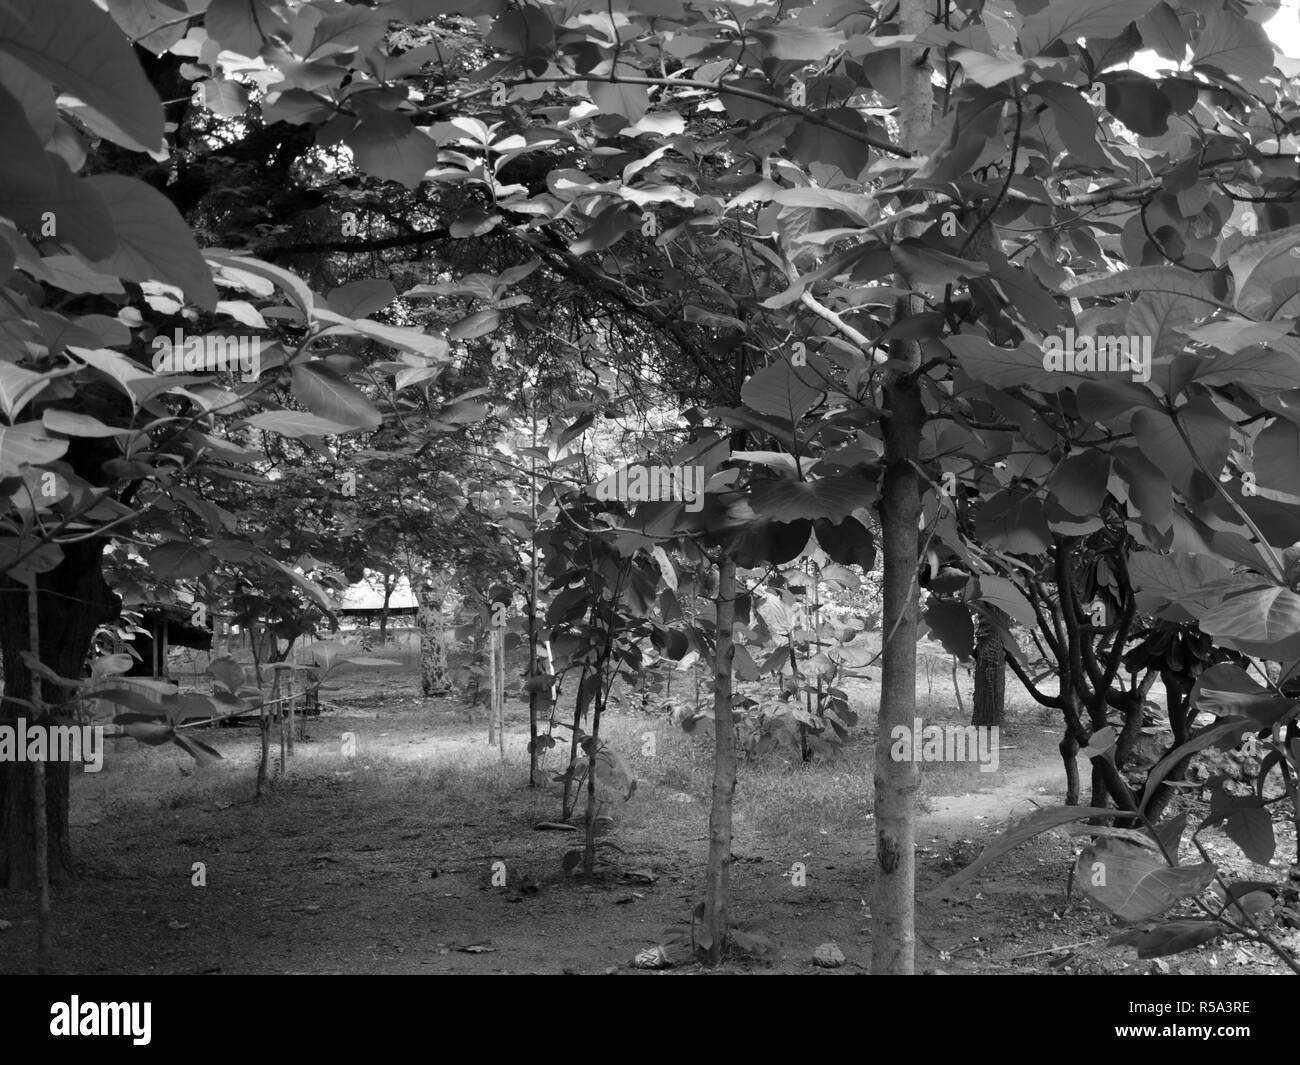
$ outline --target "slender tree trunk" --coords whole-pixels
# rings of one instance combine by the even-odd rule
[[[531,530],[530,577],[527,620],[528,628],[529,722],[530,735],[529,752],[529,787],[538,787],[538,724],[542,694],[537,685],[536,678],[539,674],[539,638],[537,607],[540,592],[539,569],[539,555],[537,541],[538,499],[537,486],[537,465],[535,457],[531,464]],[[537,442],[536,409],[534,405],[533,412],[533,447]]]
[[[487,626],[480,615],[476,615],[473,625],[470,678],[465,695],[469,722],[473,722],[473,707],[480,702],[483,689],[483,677],[487,675],[488,666],[487,659]]]
[[[448,670],[444,635],[443,606],[446,590],[446,579],[420,579],[413,574],[412,585],[417,602],[417,629],[419,633],[422,690],[425,697],[446,696],[453,690]]]
[[[592,733],[587,741],[589,748],[587,782],[587,801],[585,823],[585,839],[583,859],[583,875],[589,877],[594,873],[596,816],[599,810],[599,803],[597,795],[597,763],[599,752],[599,736],[601,719],[608,692],[604,684],[598,683],[592,718]]]
[[[488,663],[489,685],[489,717],[488,742],[490,746],[495,742],[495,737],[498,703],[497,680],[498,675],[497,664],[497,631],[495,627],[490,627],[488,633]]]
[[[577,766],[581,722],[585,719],[587,709],[591,698],[588,680],[590,673],[589,667],[585,664],[579,681],[572,724],[570,758],[565,777],[562,801],[562,821],[567,821],[572,814],[576,805],[573,793],[573,784]]]
[[[713,967],[721,962],[727,947],[729,883],[732,836],[732,804],[737,775],[732,700],[732,681],[734,657],[734,627],[736,588],[736,566],[730,558],[724,556],[719,568],[713,712],[714,724],[715,756],[709,831],[709,847],[703,920],[696,946],[701,962]]]
[[[916,470],[925,415],[920,388],[915,376],[921,363],[921,349],[915,341],[896,341],[890,352],[899,369],[891,371],[885,380],[883,410],[884,475],[879,508],[882,528],[883,618],[882,686],[875,760],[876,875],[872,911],[873,972],[906,976],[914,971],[915,935],[915,804],[920,769],[914,761],[891,759],[891,735],[896,727],[912,730],[916,701],[918,523],[920,518],[920,487]],[[928,49],[903,48],[900,53],[900,127],[903,146],[915,150],[932,127],[933,97]],[[926,0],[900,0],[901,33],[920,34],[933,24]],[[923,312],[925,303],[916,295],[899,300],[895,315],[900,318]],[[903,222],[897,235],[911,235]],[[914,288],[910,278],[902,278],[908,288]]]
[[[79,677],[97,625],[116,617],[121,603],[103,580],[101,569],[103,541],[95,540],[63,545],[64,559],[54,570],[38,575],[40,660],[62,676]],[[0,883],[12,889],[33,890],[37,884],[35,826],[36,800],[33,777],[25,763],[0,761]],[[0,724],[14,726],[20,714],[31,717],[14,699],[29,700],[33,694],[32,677],[19,655],[31,646],[25,585],[11,579],[0,578],[0,636],[6,701],[0,705]],[[71,880],[72,870],[68,825],[69,763],[53,761],[44,767],[44,796],[49,880],[56,884]],[[43,696],[47,704],[64,698],[67,692],[44,683]]]
[[[259,627],[255,621],[248,625],[248,634],[255,675],[256,683],[259,688],[263,686],[264,681],[261,666],[262,639],[259,633]]]
[[[382,575],[383,599],[379,622],[379,640],[382,646],[387,640],[387,635],[390,617],[390,602],[396,586],[396,575],[387,572]]]
[[[504,762],[505,754],[504,726],[505,722],[505,696],[504,687],[505,683],[506,645],[505,639],[506,631],[503,627],[495,630],[498,647],[496,688],[498,701],[497,706],[497,740],[500,757]]]
[[[1005,678],[1006,672],[1005,651],[998,630],[990,620],[980,613],[977,618],[975,633],[975,660],[973,726],[1002,726],[1005,714]],[[1010,620],[999,609],[988,604],[987,609],[997,611],[1005,625]]]

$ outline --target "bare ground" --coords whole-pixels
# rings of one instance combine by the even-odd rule
[[[505,765],[460,705],[417,698],[413,677],[404,675],[340,697],[348,707],[309,720],[288,770],[261,802],[253,799],[257,738],[253,728],[209,730],[203,736],[223,751],[224,762],[201,770],[182,751],[112,740],[102,773],[74,775],[72,812],[80,879],[55,890],[56,960],[59,971],[82,973],[632,973],[631,958],[686,921],[702,895],[708,806],[708,742],[684,736],[662,715],[611,715],[607,733],[626,751],[640,781],[635,797],[620,808],[594,879],[562,872],[564,851],[579,845],[579,834],[535,829],[560,814],[557,784],[528,789],[522,703],[512,708]],[[918,969],[957,973],[1282,972],[1260,947],[1217,944],[1164,962],[1138,961],[1132,949],[1105,946],[1111,920],[1067,888],[1073,841],[1048,835],[1010,854],[953,903],[928,900],[924,892],[970,861],[1006,818],[1062,799],[1063,784],[1052,717],[1033,709],[1016,711],[1003,731],[999,771],[985,774],[972,765],[923,766],[922,809],[918,824]],[[824,766],[742,766],[736,802],[732,917],[759,936],[760,955],[732,960],[723,971],[824,973],[810,964],[816,946],[834,940],[848,959],[838,974],[870,969],[872,851],[869,738],[863,737],[843,761]],[[34,917],[31,897],[0,889],[0,973],[33,972]],[[1223,854],[1241,874],[1277,880],[1279,871],[1250,865],[1224,840]],[[340,753],[345,732],[357,738],[354,759]],[[641,755],[647,732],[656,736],[656,757]],[[504,862],[505,886],[491,883],[496,862]],[[202,863],[207,886],[194,886],[195,863]],[[791,877],[797,862],[807,870],[805,886]],[[1294,842],[1279,838],[1279,855],[1294,853]]]

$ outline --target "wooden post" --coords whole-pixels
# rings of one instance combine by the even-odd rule
[[[278,698],[279,682],[279,674],[275,673],[273,681],[273,687],[269,698],[263,698],[259,708],[259,720],[261,751],[257,780],[256,797],[260,799],[263,795],[267,779],[269,754],[270,705]]]
[[[288,693],[288,721],[287,725],[288,751],[289,756],[294,756],[294,739],[293,728],[295,720],[295,707],[294,702],[295,698],[293,672],[290,672],[287,677]]]
[[[279,731],[280,753],[279,773],[283,776],[287,771],[287,759],[292,743],[292,738],[289,728],[289,715],[292,702],[293,680],[292,682],[293,666],[285,662],[278,662],[272,667],[274,675],[273,692],[276,696],[275,709]]]

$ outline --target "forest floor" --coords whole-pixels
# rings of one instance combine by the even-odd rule
[[[593,878],[562,871],[565,852],[581,845],[581,833],[536,828],[560,817],[559,753],[548,752],[544,785],[527,787],[527,704],[510,702],[505,762],[487,740],[483,709],[471,720],[460,701],[421,699],[413,670],[347,676],[325,713],[305,720],[306,737],[262,801],[253,799],[259,741],[255,727],[203,730],[224,760],[202,769],[178,749],[110,740],[101,773],[73,773],[71,813],[78,880],[54,890],[56,971],[75,973],[633,973],[632,957],[689,924],[692,908],[703,896],[712,748],[707,735],[687,735],[665,714],[611,710],[601,731],[639,778],[632,800],[618,803]],[[950,973],[1281,973],[1287,970],[1263,947],[1221,942],[1169,959],[1139,961],[1130,947],[1107,947],[1116,925],[1068,884],[1079,841],[1052,832],[1001,858],[952,902],[926,894],[975,857],[1008,818],[1063,801],[1058,721],[1011,685],[997,772],[981,772],[978,765],[923,763],[917,842],[917,970]],[[839,758],[805,766],[776,752],[741,764],[736,798],[731,912],[754,952],[728,962],[721,971],[834,974],[870,971],[871,940],[873,711],[879,682],[848,688],[863,720]],[[33,972],[35,930],[32,897],[0,889],[0,973]],[[1280,881],[1296,841],[1279,831],[1277,856],[1269,867],[1254,865],[1213,829],[1202,836],[1212,854],[1239,876]],[[966,724],[970,683],[959,711],[949,677],[919,677],[919,714],[927,724]],[[813,967],[812,952],[827,941],[837,944],[847,961],[834,971]],[[353,733],[356,755],[343,754],[343,734]],[[703,972],[689,963],[668,972]]]

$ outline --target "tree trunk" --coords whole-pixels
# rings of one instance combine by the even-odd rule
[[[1005,678],[1006,672],[1005,651],[998,630],[990,620],[980,613],[977,618],[975,633],[975,660],[973,726],[1002,726],[1005,714]],[[1010,620],[997,608],[987,604],[987,609],[994,610],[1000,615],[999,620],[1006,624]]]
[[[529,755],[529,787],[538,787],[538,722],[542,695],[537,683],[539,672],[539,641],[538,600],[540,595],[539,556],[537,537],[538,509],[537,474],[537,463],[535,457],[531,464],[531,525],[530,566],[527,623],[528,627],[529,726],[530,730]],[[533,447],[537,445],[536,407],[533,411]]]
[[[121,603],[104,581],[100,567],[104,541],[92,540],[63,546],[64,560],[53,570],[38,576],[40,659],[61,676],[80,677],[96,626],[116,616]],[[12,889],[32,890],[36,885],[33,785],[29,767],[23,762],[0,762],[0,882]],[[31,699],[33,681],[19,654],[30,647],[26,585],[0,577],[0,647],[3,657],[5,699]],[[49,880],[55,884],[68,881],[72,875],[68,819],[69,763],[52,761],[45,766],[45,802]],[[0,710],[0,723],[12,726],[24,708],[7,700]],[[55,704],[67,696],[66,690],[43,683],[43,699]]]
[[[505,758],[505,743],[504,736],[505,714],[505,694],[504,689],[506,674],[505,670],[506,660],[506,631],[504,627],[495,630],[498,649],[497,658],[497,669],[496,688],[498,701],[497,706],[497,739],[499,754],[503,762]]]
[[[609,688],[601,682],[602,673],[598,669],[596,676],[598,680],[592,715],[592,732],[586,742],[589,746],[587,773],[587,798],[583,860],[583,875],[590,878],[593,874],[596,850],[595,838],[596,832],[596,818],[600,808],[600,802],[597,795],[597,764],[599,753],[599,737],[601,720]]]
[[[920,345],[914,341],[895,341],[890,352],[899,369],[889,372],[884,385],[883,419],[884,471],[879,509],[882,530],[883,616],[882,684],[875,759],[876,876],[872,909],[873,973],[909,976],[913,971],[915,947],[915,801],[919,783],[919,766],[913,761],[891,759],[891,736],[895,727],[914,728],[916,685],[918,526],[921,514],[919,481],[916,470],[925,415],[920,386],[915,376],[921,363]],[[915,150],[931,128],[933,107],[929,49],[903,48],[900,53],[900,129],[903,146]],[[902,34],[922,33],[932,25],[925,0],[900,0]],[[915,295],[897,301],[897,319],[924,312],[924,302]],[[912,235],[902,222],[897,236]],[[901,278],[907,288],[915,288],[910,278]]]
[[[737,776],[732,705],[732,680],[734,656],[734,628],[736,585],[735,562],[725,556],[719,567],[713,712],[715,757],[709,832],[709,847],[702,926],[696,946],[700,961],[709,966],[719,965],[725,952],[728,936],[727,912],[732,836],[732,805]]]
[[[489,627],[488,638],[489,707],[488,718],[488,744],[492,745],[495,741],[495,733],[497,718],[497,704],[498,700],[497,683],[498,672],[497,665],[497,630]]]
[[[396,586],[396,575],[385,572],[382,577],[383,599],[379,622],[379,640],[381,645],[386,643],[390,614],[390,602]]]
[[[443,604],[446,593],[446,581],[432,578],[425,578],[411,581],[417,602],[417,629],[419,634],[422,690],[425,697],[444,696],[450,694],[452,687],[448,670],[444,634]]]
[[[573,784],[577,769],[580,729],[592,697],[592,689],[589,679],[592,675],[588,666],[584,664],[576,696],[570,743],[570,758],[564,781],[561,821],[567,821],[576,807],[576,798],[573,794]]]

